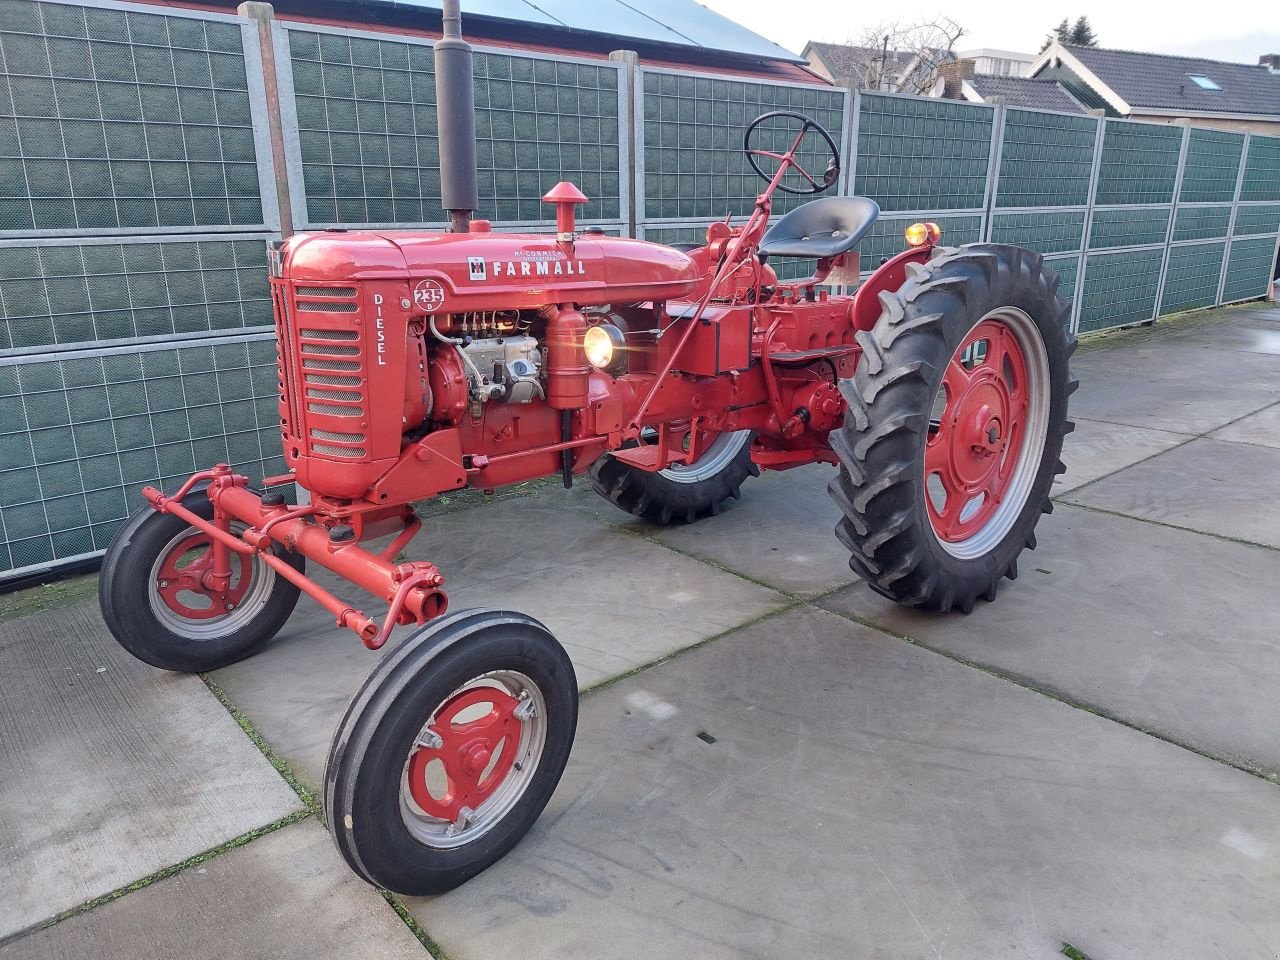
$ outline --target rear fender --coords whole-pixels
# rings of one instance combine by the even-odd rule
[[[881,309],[879,294],[884,291],[894,291],[900,288],[906,280],[905,268],[908,263],[926,263],[929,259],[934,248],[932,244],[905,250],[883,263],[857,290],[851,310],[851,319],[856,330],[870,330],[880,317]]]

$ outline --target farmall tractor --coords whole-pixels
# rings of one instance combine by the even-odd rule
[[[938,612],[968,611],[1010,577],[1044,512],[1066,432],[1071,348],[1057,277],[1033,251],[988,243],[945,249],[933,223],[907,229],[908,246],[861,282],[856,246],[877,220],[878,205],[859,196],[813,199],[769,224],[775,191],[818,194],[837,182],[841,165],[834,140],[816,121],[796,113],[766,114],[745,129],[744,152],[767,184],[744,223],[714,222],[703,245],[689,251],[575,228],[575,208],[588,199],[564,182],[543,198],[556,207],[554,235],[501,234],[469,216],[477,207],[470,53],[454,3],[436,51],[443,194],[450,232],[335,231],[294,235],[273,250],[272,287],[278,342],[281,433],[289,473],[254,486],[222,464],[197,473],[172,494],[153,489],[108,550],[101,576],[101,608],[114,637],[136,657],[168,671],[209,672],[253,654],[282,628],[303,591],[376,651],[398,625],[420,625],[379,660],[343,716],[328,755],[323,798],[330,829],[346,862],[370,883],[409,895],[447,891],[510,851],[540,815],[566,767],[577,721],[577,686],[570,658],[545,625],[521,613],[473,609],[448,614],[444,574],[431,561],[399,561],[421,527],[411,503],[465,487],[488,489],[549,475],[582,476],[619,508],[656,523],[688,523],[717,512],[759,470],[831,464],[830,493],[844,515],[834,533],[851,551],[850,566],[873,590],[900,603]],[[310,579],[307,563],[328,569],[388,603],[377,620]],[[811,277],[783,283],[772,264],[783,257],[817,261]],[[307,494],[296,507],[283,494],[295,485]],[[828,153],[823,169],[800,160]]]

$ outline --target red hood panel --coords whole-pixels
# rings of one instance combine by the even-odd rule
[[[295,280],[332,281],[406,277],[414,291],[415,313],[452,313],[485,310],[535,308],[546,304],[572,302],[584,305],[678,299],[692,295],[699,282],[699,271],[690,257],[669,247],[625,238],[583,236],[573,243],[561,243],[547,236],[482,232],[463,234],[415,232],[327,232],[296,235],[287,242],[284,255],[286,275]]]

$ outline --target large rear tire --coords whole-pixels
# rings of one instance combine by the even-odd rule
[[[201,583],[201,576],[211,560],[211,539],[175,515],[160,513],[148,505],[139,509],[118,532],[108,548],[100,573],[99,598],[103,618],[116,640],[136,658],[161,669],[191,674],[222,668],[254,654],[280,630],[291,615],[299,596],[299,588],[274,572],[260,557],[231,554],[232,577],[225,590],[211,591]],[[183,499],[183,506],[207,521],[213,519],[213,505],[204,491],[194,490]],[[276,544],[274,553],[302,573],[305,558]]]
[[[874,591],[897,602],[933,611],[971,611],[978,597],[994,600],[1001,577],[1016,578],[1018,554],[1036,545],[1034,530],[1041,514],[1051,512],[1050,491],[1054,477],[1065,469],[1059,458],[1064,438],[1075,426],[1067,419],[1067,399],[1077,386],[1067,364],[1076,342],[1066,329],[1070,306],[1058,293],[1058,277],[1036,253],[1011,246],[986,244],[938,249],[928,263],[908,266],[906,283],[896,292],[881,294],[882,313],[875,327],[856,336],[864,352],[854,377],[839,384],[849,408],[843,426],[831,434],[831,443],[842,463],[828,490],[844,514],[835,531],[851,552],[850,566]]]
[[[609,454],[602,455],[590,468],[593,490],[623,510],[636,516],[658,524],[691,523],[704,516],[717,514],[722,504],[729,498],[740,499],[740,486],[747,478],[759,475],[759,469],[750,458],[752,431],[746,430],[718,435],[694,463],[656,471],[647,471],[620,461]]]

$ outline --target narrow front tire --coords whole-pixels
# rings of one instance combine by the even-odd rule
[[[514,612],[468,610],[449,615],[414,632],[377,665],[354,697],[335,734],[326,765],[324,801],[330,829],[341,855],[356,873],[375,886],[406,895],[438,894],[452,889],[489,867],[515,846],[542,813],[564,771],[576,730],[578,700],[576,679],[570,658],[546,627],[533,618]]]

